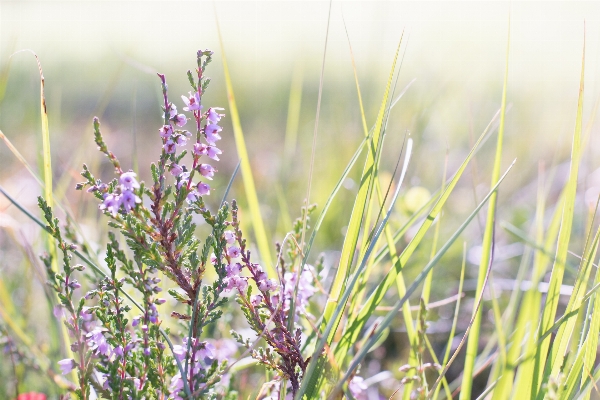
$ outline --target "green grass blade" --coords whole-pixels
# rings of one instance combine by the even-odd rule
[[[564,313],[567,314],[582,306],[582,300],[585,294],[594,259],[596,255],[600,238],[600,228],[595,235],[593,242],[581,261],[581,267],[578,274],[567,306]],[[569,343],[571,342],[575,327],[576,319],[572,318],[560,327],[556,336],[551,350],[550,361],[551,369],[550,374],[556,376],[560,371],[564,361]]]
[[[241,164],[241,169],[244,186],[252,223],[252,227],[255,237],[261,261],[269,276],[273,277],[277,276],[274,266],[271,252],[271,248],[260,211],[260,207],[248,155],[234,94],[223,43],[219,26],[217,21],[217,26],[222,57],[224,76],[228,98],[229,106],[229,111],[231,118],[236,146]]]
[[[463,290],[464,278],[466,266],[466,242],[463,245],[463,260],[461,268],[461,273],[459,282],[458,295],[457,303],[456,303],[452,325],[448,337],[447,345],[441,365],[445,366],[448,362],[452,348],[452,344],[457,327],[460,308],[462,291]],[[432,399],[437,400],[441,386],[438,385],[433,391]],[[452,398],[451,394],[446,393],[446,398],[451,399]],[[431,277],[431,274],[427,275]]]
[[[594,293],[593,300],[593,311],[591,314],[591,319],[588,332],[592,334],[587,335],[587,339],[584,344],[582,351],[584,354],[584,367],[582,371],[582,382],[587,378],[587,371],[591,371],[593,369],[597,354],[598,342],[598,332],[600,332],[600,295]],[[597,269],[594,281],[594,286],[600,284],[600,269]],[[583,397],[589,400],[589,393]]]
[[[479,342],[482,311],[480,307],[475,316],[470,334],[467,343],[466,356],[464,364],[464,368],[463,381],[461,387],[460,400],[470,400],[472,392],[472,380]],[[492,243],[494,232],[494,221],[496,213],[497,201],[497,192],[490,199],[482,245],[482,253],[479,268],[477,287],[475,294],[475,299],[481,295],[486,271],[493,255],[491,253],[493,245]],[[508,77],[508,65],[510,45],[510,20],[509,18],[508,38],[506,52],[506,61],[501,106],[500,119],[494,164],[493,168],[491,181],[495,182],[499,179],[502,157],[505,120]]]
[[[549,289],[543,311],[539,332],[544,332],[553,324],[557,309],[560,292],[560,288],[562,284],[572,227],[578,175],[581,152],[581,138],[584,88],[585,44],[584,38],[581,73],[576,121],[572,147],[570,173],[565,189],[565,198],[562,213],[561,224],[556,253],[556,260],[553,266],[549,284]],[[550,338],[546,338],[541,344],[535,359],[535,367],[533,376],[532,397],[542,395],[545,391],[542,385],[542,376],[546,362],[548,349],[550,344]]]

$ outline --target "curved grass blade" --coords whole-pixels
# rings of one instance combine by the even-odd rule
[[[274,266],[270,247],[263,220],[260,212],[260,208],[253,177],[238,111],[226,57],[218,20],[217,21],[217,27],[222,57],[224,76],[228,98],[231,118],[236,146],[241,164],[242,177],[244,184],[245,192],[251,217],[252,226],[261,260],[269,276],[273,278],[277,276]]]

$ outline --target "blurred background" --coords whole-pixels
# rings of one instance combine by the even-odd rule
[[[98,213],[93,196],[73,190],[84,161],[105,180],[111,177],[111,169],[93,142],[91,117],[99,116],[106,141],[125,167],[135,169],[143,180],[149,180],[148,164],[160,153],[161,95],[157,72],[166,73],[171,101],[183,108],[179,96],[189,91],[186,71],[195,67],[195,51],[207,48],[216,52],[208,73],[213,79],[203,104],[228,108],[221,57],[226,54],[267,231],[272,242],[281,240],[299,214],[306,194],[321,70],[324,65],[322,102],[318,127],[311,201],[322,207],[363,137],[351,53],[354,58],[369,127],[374,124],[396,49],[400,45],[400,65],[394,98],[410,84],[390,115],[381,170],[382,184],[387,186],[406,136],[413,137],[415,153],[393,225],[397,229],[441,184],[445,166],[452,175],[500,106],[510,19],[510,40],[504,168],[516,158],[518,162],[501,190],[499,220],[527,229],[535,206],[538,169],[542,164],[559,188],[565,178],[575,120],[584,37],[586,41],[584,121],[590,136],[581,173],[581,210],[586,211],[585,196],[600,187],[598,126],[592,121],[600,91],[600,2],[332,1],[320,1],[0,1],[0,6],[0,129],[35,169],[41,158],[41,134],[38,68],[28,48],[38,55],[43,68],[52,146],[55,193],[79,222],[87,240],[100,251],[107,220]],[[40,230],[0,197],[0,272],[5,291],[22,310],[23,322],[42,339],[48,309],[37,309],[32,296],[41,284],[32,279],[31,258],[41,247]],[[441,241],[448,237],[487,192],[496,139],[493,135],[476,157],[445,210]],[[323,224],[314,255],[325,251],[327,266],[335,267],[361,171],[359,166],[350,174]],[[37,214],[36,197],[42,190],[3,141],[0,145],[0,184],[22,204]],[[217,203],[238,161],[229,115],[223,121],[222,155],[211,201]],[[510,234],[499,231],[495,275],[498,280],[513,278],[523,248],[512,244]],[[432,301],[455,294],[460,269],[461,245],[436,274]],[[385,347],[387,364],[373,367],[373,371],[396,368],[406,350],[401,325]],[[470,256],[466,279],[476,278],[481,225],[475,221],[464,234]],[[432,315],[432,332],[448,330],[453,305]],[[430,250],[425,248],[406,272],[415,276]],[[242,180],[237,178],[231,194],[244,205]],[[575,230],[583,238],[584,216]]]

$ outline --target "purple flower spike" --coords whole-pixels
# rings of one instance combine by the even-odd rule
[[[182,95],[181,97],[186,106],[182,108],[185,111],[197,111],[202,109],[202,106],[200,104],[200,97],[197,91],[193,95],[191,94],[193,93],[189,92],[189,97],[184,96]]]
[[[132,171],[131,171],[121,174],[121,175],[119,179],[119,183],[122,185],[123,189],[130,190],[140,188],[140,186],[135,177],[136,177],[136,173]]]
[[[223,108],[219,107],[211,107],[207,112],[207,118],[210,122],[215,123],[215,124],[219,122],[221,118],[225,116],[224,114],[220,114],[215,110],[224,110]]]
[[[222,127],[219,126],[215,124],[210,124],[208,125],[207,125],[205,130],[207,142],[212,145],[215,145],[216,141],[221,140],[221,136],[217,133],[221,131],[222,131]]]
[[[58,361],[59,367],[60,365],[61,373],[62,375],[66,375],[76,367],[76,362],[72,359],[65,359]]]
[[[200,174],[206,178],[212,180],[213,174],[217,171],[209,164],[200,164],[199,169]]]

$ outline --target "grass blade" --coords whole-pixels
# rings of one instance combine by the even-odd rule
[[[549,288],[538,333],[546,332],[553,323],[557,310],[561,284],[563,280],[565,265],[572,228],[575,200],[577,188],[577,182],[581,152],[581,138],[583,105],[584,83],[585,51],[585,37],[584,40],[580,84],[575,129],[572,147],[570,173],[565,188],[565,198],[562,212],[561,223],[556,252],[556,259],[553,266],[549,284]],[[550,341],[549,337],[542,342],[536,355],[531,397],[542,396],[545,390],[542,386],[543,375]]]

